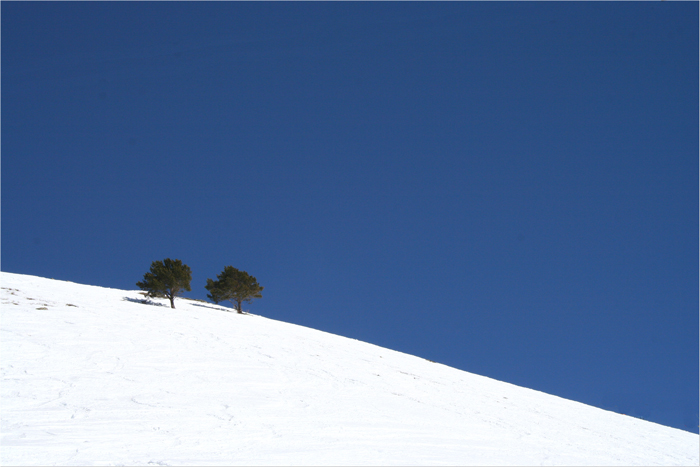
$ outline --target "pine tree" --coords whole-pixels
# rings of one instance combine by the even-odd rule
[[[227,300],[234,304],[238,313],[242,313],[242,302],[250,303],[255,298],[262,298],[261,291],[264,289],[258,283],[255,277],[251,276],[246,271],[241,271],[231,266],[226,266],[221,274],[217,274],[217,280],[207,279],[207,284],[205,287],[209,292],[208,297],[216,303]]]
[[[153,261],[150,270],[151,271],[144,274],[144,281],[135,283],[138,287],[147,292],[147,297],[155,297],[168,298],[171,304],[171,308],[175,308],[173,299],[184,291],[191,291],[190,285],[191,279],[191,272],[190,268],[179,260],[173,260],[167,258],[162,261]]]

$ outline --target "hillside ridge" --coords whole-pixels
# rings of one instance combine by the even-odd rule
[[[143,304],[138,290],[126,291],[2,272],[0,278],[2,312],[0,349],[1,403],[0,463],[7,465],[123,464],[198,465],[617,465],[698,465],[699,435],[618,414],[470,373],[368,343],[256,315],[239,315],[217,304],[179,299],[176,308]]]

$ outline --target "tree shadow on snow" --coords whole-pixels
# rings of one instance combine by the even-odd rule
[[[170,306],[162,303],[158,303],[148,299],[140,299],[128,297],[123,297],[123,300],[134,303],[164,307],[168,307]]]
[[[229,308],[215,305],[211,305],[204,303],[206,302],[199,303],[195,303],[191,301],[190,302],[191,305],[206,308],[213,309],[218,311],[235,312],[237,311],[233,308]]]

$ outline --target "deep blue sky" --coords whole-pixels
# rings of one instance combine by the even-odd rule
[[[493,378],[698,433],[698,140],[698,2],[548,3],[376,3],[2,2],[2,270],[115,288],[135,289],[153,260],[180,258],[193,269],[192,298],[206,298],[205,282],[230,265],[250,272],[265,288],[262,298],[247,307],[251,312],[378,344]]]

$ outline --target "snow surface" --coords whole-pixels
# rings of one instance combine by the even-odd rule
[[[3,465],[215,465],[420,465],[699,465],[700,441],[696,434],[629,417],[477,375],[359,341],[253,315],[239,315],[226,308],[203,302],[176,298],[176,309],[167,308],[165,300],[143,305],[138,291],[123,291],[3,272],[0,277],[2,311],[0,325],[1,416],[0,461]]]

